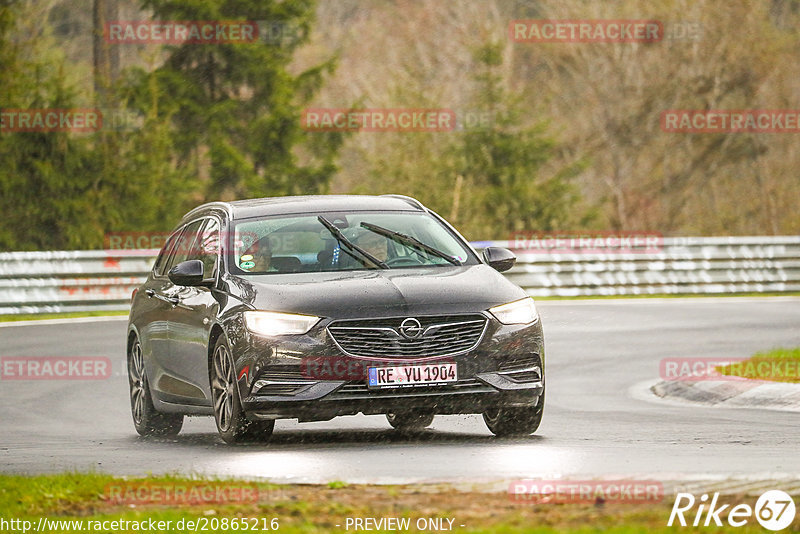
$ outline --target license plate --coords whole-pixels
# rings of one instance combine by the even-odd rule
[[[457,363],[441,363],[433,364],[406,366],[368,367],[368,386],[372,388],[399,387],[409,387],[431,385],[443,385],[457,381]]]

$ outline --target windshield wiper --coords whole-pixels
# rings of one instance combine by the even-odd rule
[[[373,232],[393,240],[418,251],[420,250],[434,256],[444,259],[453,265],[461,266],[461,262],[457,259],[431,246],[426,244],[411,236],[384,228],[370,223],[362,222],[361,226],[366,229]]]
[[[385,269],[390,268],[386,264],[375,257],[357,245],[348,240],[343,234],[341,230],[323,216],[319,214],[318,219],[321,224],[326,227],[340,245],[342,247],[348,251],[355,251],[371,263],[380,268]],[[349,254],[362,263],[364,262],[351,253]]]

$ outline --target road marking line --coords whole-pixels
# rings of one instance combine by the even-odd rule
[[[763,296],[741,297],[732,296],[730,297],[685,297],[663,298],[658,297],[650,298],[644,297],[634,298],[618,297],[620,298],[575,299],[551,300],[550,298],[537,300],[534,296],[537,305],[542,307],[552,305],[558,306],[581,305],[625,305],[629,306],[635,303],[647,303],[651,304],[670,303],[687,303],[691,304],[706,303],[712,304],[725,303],[764,302],[800,302],[800,297],[794,296]]]
[[[45,326],[50,325],[60,325],[74,323],[105,322],[106,321],[128,321],[128,316],[119,315],[121,316],[103,316],[89,317],[69,318],[53,319],[31,320],[0,322],[0,328],[7,327],[41,325]]]

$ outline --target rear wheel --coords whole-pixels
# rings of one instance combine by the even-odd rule
[[[386,416],[389,423],[392,427],[402,432],[410,432],[423,430],[431,424],[434,418],[434,414],[418,414],[407,412],[401,412],[397,413],[389,412]]]
[[[213,405],[215,419],[218,431],[223,440],[230,444],[247,442],[262,441],[268,440],[274,430],[274,421],[260,421],[254,422],[247,419],[242,408],[233,360],[224,336],[220,336],[214,348],[210,373]]]
[[[143,358],[142,347],[137,337],[131,345],[128,357],[128,371],[130,391],[131,411],[136,431],[143,436],[174,436],[180,432],[183,422],[183,415],[159,412],[155,409],[150,391]]]
[[[484,422],[492,433],[499,437],[510,436],[522,436],[529,435],[535,432],[540,425],[542,419],[544,406],[544,393],[539,397],[539,401],[535,407],[504,407],[488,409],[483,414]]]

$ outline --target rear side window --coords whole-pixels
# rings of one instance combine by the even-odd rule
[[[166,271],[166,267],[173,252],[179,236],[182,230],[180,229],[170,235],[156,260],[154,267],[154,272],[156,276],[164,276]]]
[[[193,222],[187,225],[175,240],[167,262],[163,272],[166,273],[173,267],[197,254],[196,244],[200,228],[204,221],[202,219]]]

